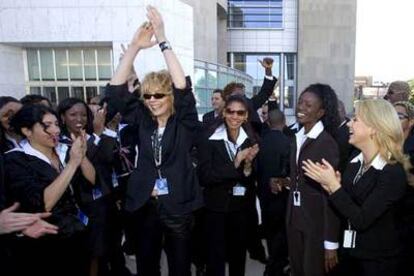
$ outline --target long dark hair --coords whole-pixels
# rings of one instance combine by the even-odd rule
[[[30,104],[24,106],[15,114],[10,122],[10,124],[18,135],[25,137],[25,136],[21,130],[24,128],[32,129],[35,124],[40,123],[46,130],[46,126],[43,123],[43,118],[46,114],[50,114],[54,115],[58,117],[55,111],[48,107],[41,105],[34,105]]]
[[[259,139],[259,137],[255,131],[254,130],[250,122],[251,118],[251,114],[249,112],[249,106],[244,96],[240,95],[230,95],[225,101],[224,109],[225,109],[231,104],[237,102],[235,103],[240,103],[245,109],[248,114],[247,120],[241,126],[245,131],[249,138],[253,144],[258,143]],[[211,128],[212,132],[213,132],[221,125],[226,123],[223,117],[221,115],[221,118],[214,123]]]
[[[91,111],[85,102],[80,99],[71,97],[73,98],[67,98],[60,102],[57,108],[58,118],[62,133],[69,137],[70,137],[70,134],[68,130],[61,117],[66,113],[66,111],[73,107],[73,106],[77,104],[81,104],[85,107],[87,114],[87,122],[85,128],[86,133],[91,135],[93,132],[93,115]]]
[[[338,99],[336,94],[334,90],[330,86],[326,84],[317,83],[309,86],[301,93],[309,92],[312,93],[320,99],[321,103],[321,108],[325,110],[325,112],[321,119],[325,129],[332,137],[336,138],[337,131],[340,124],[340,118],[338,110]]]

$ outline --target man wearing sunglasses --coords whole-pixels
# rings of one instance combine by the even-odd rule
[[[411,91],[410,87],[408,83],[404,81],[395,81],[390,84],[390,85],[386,94],[383,98],[393,104],[400,101],[408,101]]]

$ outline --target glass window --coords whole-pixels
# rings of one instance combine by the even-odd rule
[[[97,87],[95,86],[91,86],[93,87],[86,87],[86,100],[90,100],[89,99],[94,97],[98,95],[97,91]]]
[[[59,102],[65,99],[70,97],[69,92],[69,87],[58,87],[58,98]]]
[[[206,87],[206,71],[205,69],[197,68],[195,70],[195,76],[194,74],[195,79],[194,82],[196,86],[201,87]]]
[[[284,101],[284,107],[287,108],[293,108],[294,106],[294,87],[292,86],[285,86]]]
[[[263,60],[266,57],[271,57],[274,61],[272,69],[273,76],[279,76],[280,70],[280,55],[273,53],[260,54],[260,53],[255,54],[255,53],[250,54],[242,53],[234,53],[235,69],[239,70],[243,69],[244,72],[253,77],[254,81],[253,82],[253,93],[255,94],[259,91],[263,81],[265,74],[265,70],[260,63],[259,60]]]
[[[56,76],[57,80],[68,80],[68,69],[67,54],[66,49],[56,49],[55,52],[55,58],[56,72]]]
[[[265,1],[251,0],[228,0],[228,28],[283,28],[283,0],[269,0]]]
[[[30,87],[30,94],[35,95],[41,95],[41,87]]]
[[[52,103],[57,103],[57,100],[56,91],[55,87],[43,87],[43,91],[44,97],[48,98]]]
[[[41,72],[42,80],[55,80],[54,71],[53,54],[52,49],[41,49],[39,50],[40,56]]]
[[[217,72],[215,71],[208,71],[207,74],[207,87],[209,88],[216,89],[217,87]]]
[[[285,57],[285,79],[288,80],[294,80],[295,78],[295,55],[293,54],[286,54]]]
[[[33,81],[34,80],[40,80],[39,64],[38,57],[38,53],[36,49],[28,49],[27,52],[27,60],[28,68],[29,80]]]
[[[97,53],[98,71],[100,80],[109,80],[112,76],[112,72],[111,55],[111,51],[108,49],[99,49],[98,48]]]
[[[79,49],[70,49],[69,52],[69,63],[70,79],[73,80],[81,80],[83,79],[82,66],[82,51]]]
[[[93,49],[88,49],[83,51],[84,57],[84,64],[85,76],[85,80],[96,80],[96,67],[95,50]]]
[[[80,99],[85,100],[84,96],[84,92],[83,87],[71,87],[71,97],[75,97]]]

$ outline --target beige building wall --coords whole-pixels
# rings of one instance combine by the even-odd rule
[[[340,99],[345,102],[348,112],[351,108],[352,104],[355,63],[356,18],[356,9],[357,5],[356,0],[299,0],[298,13],[298,95],[307,86],[312,83],[321,82],[330,84],[336,91]]]
[[[225,64],[226,60],[227,45],[226,40],[226,24],[227,16],[226,12],[227,8],[227,0],[180,0],[183,2],[193,7],[194,29],[194,58],[205,61],[215,63]]]

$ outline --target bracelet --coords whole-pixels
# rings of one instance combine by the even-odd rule
[[[161,50],[162,53],[164,50],[170,49],[168,50],[172,50],[172,48],[169,42],[168,41],[164,41],[160,43],[159,42],[159,46]]]

